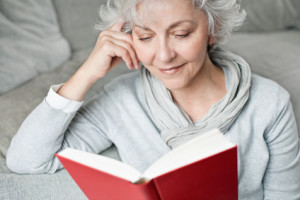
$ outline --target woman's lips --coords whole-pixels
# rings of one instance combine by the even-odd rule
[[[163,73],[169,75],[175,74],[176,73],[181,69],[184,64],[182,64],[182,65],[166,69],[158,69]]]

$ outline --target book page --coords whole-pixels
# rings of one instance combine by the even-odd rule
[[[141,173],[137,170],[129,165],[126,164],[114,159],[100,155],[69,148],[68,148],[57,154],[63,157],[67,158],[82,164],[99,170],[127,180],[133,182],[135,182],[139,180],[141,176]]]
[[[159,159],[155,162],[144,172],[143,177],[150,180],[151,179],[158,176],[173,170],[205,158],[231,148],[235,146],[233,143],[229,142],[221,132],[217,129],[213,129],[194,138],[182,145],[174,149]]]

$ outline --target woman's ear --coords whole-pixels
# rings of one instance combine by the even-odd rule
[[[209,36],[207,46],[207,52],[211,52],[213,50],[215,42],[216,42],[216,37],[214,36]]]
[[[208,41],[208,45],[210,45],[210,46],[214,44],[216,41],[216,37],[212,36],[209,36]]]
[[[213,46],[216,42],[217,39],[216,36],[217,35],[219,31],[220,25],[218,21],[216,21],[214,27],[214,31],[212,32],[209,31],[208,40],[208,44],[209,46]]]

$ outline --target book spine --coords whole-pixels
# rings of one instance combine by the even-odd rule
[[[137,194],[136,192],[136,197],[140,197],[136,199],[138,200],[142,200],[140,199],[149,200],[161,200],[155,185],[153,180],[151,180],[147,182],[142,184],[134,185],[132,185],[136,188]]]

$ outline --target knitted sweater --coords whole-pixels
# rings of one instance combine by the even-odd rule
[[[160,136],[160,131],[150,119],[143,96],[140,77],[138,71],[120,76],[107,85],[101,93],[85,106],[80,108],[78,112],[68,113],[50,106],[45,99],[35,109],[25,120],[10,145],[7,155],[7,164],[10,169],[18,173],[53,173],[62,166],[54,154],[68,147],[74,148],[89,152],[98,153],[108,148],[114,143],[118,150],[121,160],[143,172],[152,163],[170,150]],[[274,82],[256,75],[252,75],[252,81],[249,99],[239,116],[225,135],[230,141],[238,145],[238,167],[239,189],[239,199],[273,199],[300,199],[300,160],[299,141],[296,124],[288,92]],[[226,83],[231,78],[225,69]]]

